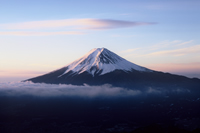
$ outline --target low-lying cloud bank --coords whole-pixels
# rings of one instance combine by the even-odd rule
[[[25,82],[13,82],[11,83],[0,83],[0,95],[15,96],[27,95],[40,96],[84,96],[88,97],[103,96],[120,96],[127,95],[131,96],[140,94],[141,92],[138,90],[128,90],[118,87],[112,87],[111,85],[105,84],[107,85],[97,86],[92,86],[86,85],[82,86],[70,85],[58,84],[60,85],[50,84],[39,83]]]
[[[157,94],[166,93],[166,90],[154,89],[150,87],[148,89],[144,90],[134,90],[126,89],[118,87],[114,87],[108,84],[107,84],[100,86],[92,86],[86,85],[82,86],[70,85],[58,84],[60,85],[50,84],[39,83],[25,82],[13,82],[9,83],[0,83],[0,96],[19,96],[28,95],[45,97],[64,96],[71,96],[90,97],[94,97],[103,96],[107,97],[114,96],[135,96],[143,94]],[[189,92],[189,90],[188,90],[175,89],[170,92]]]

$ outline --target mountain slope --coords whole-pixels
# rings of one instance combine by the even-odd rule
[[[132,89],[136,88],[159,87],[178,87],[176,88],[182,87],[186,88],[190,87],[195,88],[200,88],[200,79],[192,79],[182,76],[165,73],[151,70],[141,66],[135,64],[130,62],[110,51],[104,48],[98,48],[92,50],[85,55],[79,59],[62,68],[41,76],[26,80],[27,81],[31,81],[36,83],[65,84],[83,85],[84,84],[95,85],[110,84],[114,86],[130,88]]]

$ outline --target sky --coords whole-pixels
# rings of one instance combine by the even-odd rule
[[[79,58],[94,48],[100,48],[104,47],[124,58],[138,65],[146,67],[150,69],[193,77],[200,77],[200,16],[200,0],[166,0],[168,1],[148,0],[87,0],[82,1],[74,0],[22,0],[0,0],[0,82],[8,82],[24,80],[30,78],[58,69],[66,65]]]

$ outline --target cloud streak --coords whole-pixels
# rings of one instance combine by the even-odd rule
[[[169,55],[172,56],[177,56],[189,54],[200,53],[200,45],[192,45],[193,40],[182,42],[184,41],[177,40],[173,40],[175,41],[164,41],[160,43],[153,45],[145,47],[140,47],[132,49],[128,49],[120,52],[120,53],[127,54],[126,57],[134,56],[137,57],[148,57],[152,56],[152,57]]]
[[[128,49],[120,52],[121,53],[131,53],[131,52],[139,50],[141,48],[136,48],[132,49]]]
[[[136,26],[147,25],[157,24],[156,23],[144,22],[125,21],[121,20],[103,19],[66,19],[62,20],[55,20],[37,21],[28,22],[18,23],[4,24],[0,24],[0,28],[3,29],[13,29],[17,30],[30,29],[41,29],[54,28],[71,27],[75,28],[92,29],[104,29],[123,28]]]
[[[16,23],[0,24],[0,29],[5,31],[1,31],[0,34],[1,35],[22,35],[20,36],[29,35],[54,35],[79,34],[83,34],[85,30],[104,30],[120,28],[125,28],[139,26],[148,25],[152,25],[157,23],[145,22],[125,21],[121,20],[105,19],[96,19],[86,18],[84,19],[72,19],[54,20],[36,21],[26,22]],[[52,31],[48,32],[42,32],[39,30],[50,30]],[[52,30],[62,30],[61,31],[53,32]],[[66,30],[67,31],[63,31],[64,30]],[[36,30],[37,32],[34,31]]]
[[[189,54],[200,53],[200,45],[195,45],[193,46],[188,47],[184,48],[183,48],[172,50],[167,50],[155,52],[149,54],[147,55],[152,56],[167,55],[171,55],[176,56]]]

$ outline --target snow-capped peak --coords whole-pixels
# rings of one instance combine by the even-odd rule
[[[89,52],[79,59],[66,66],[67,70],[61,75],[59,77],[71,71],[75,72],[79,74],[84,72],[86,71],[94,76],[96,74],[102,75],[113,71],[116,70],[122,70],[126,72],[134,70],[141,71],[152,71],[148,69],[137,65],[128,61],[112,52],[105,48],[96,48],[89,51]]]

